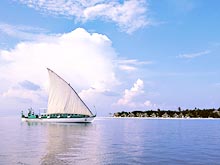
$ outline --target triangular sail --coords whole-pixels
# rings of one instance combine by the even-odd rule
[[[54,72],[52,70],[48,69],[49,76],[50,82],[49,96],[48,103],[48,108],[47,113],[50,114],[58,113],[63,114],[80,114],[92,116],[93,115],[92,113],[86,105],[81,99],[72,87],[63,79]]]

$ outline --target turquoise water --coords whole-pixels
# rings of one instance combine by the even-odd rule
[[[160,119],[136,119],[102,118],[98,118],[91,124],[66,124],[32,123],[22,123],[19,117],[2,117],[0,121],[0,164],[21,164],[25,165],[40,164],[44,165],[49,164],[100,164],[182,164],[220,164],[220,120],[181,119],[177,120],[169,119],[164,120]]]

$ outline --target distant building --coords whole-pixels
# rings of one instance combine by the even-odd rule
[[[161,116],[164,118],[168,118],[170,116],[166,113],[165,113]]]
[[[174,113],[173,118],[179,118],[179,115],[176,113]]]
[[[157,117],[155,113],[153,113],[149,116],[154,118]]]
[[[135,117],[135,116],[132,112],[130,113],[129,113],[128,117]]]

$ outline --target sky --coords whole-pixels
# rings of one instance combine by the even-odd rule
[[[220,58],[220,13],[219,9],[220,1],[216,0],[209,1],[205,0],[104,0],[49,0],[1,0],[0,5],[0,109],[0,115],[17,114],[31,106],[37,112],[47,107],[49,82],[46,67],[51,69],[71,84],[91,110],[99,116],[107,116],[111,113],[120,111],[149,110],[163,109],[168,110],[177,110],[179,106],[183,109],[206,108],[220,108],[220,68],[219,64]]]

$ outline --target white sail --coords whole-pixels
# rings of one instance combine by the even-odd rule
[[[52,70],[48,69],[49,77],[50,81],[50,85],[48,103],[48,108],[47,113],[50,114],[58,114],[56,113],[65,114],[80,114],[92,116],[93,115],[89,109],[81,99],[72,87],[63,79],[54,72]]]

